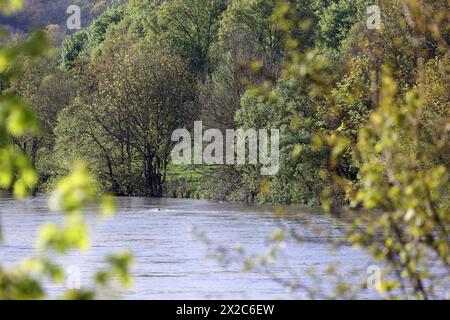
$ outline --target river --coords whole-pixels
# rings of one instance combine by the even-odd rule
[[[81,273],[82,286],[89,286],[93,272],[105,266],[105,255],[125,249],[132,251],[135,258],[132,274],[134,281],[134,287],[118,292],[114,291],[115,297],[126,299],[298,299],[309,297],[301,290],[289,290],[278,281],[296,281],[323,292],[331,292],[334,284],[341,281],[356,285],[365,279],[370,260],[367,254],[345,245],[332,250],[329,241],[342,238],[345,232],[344,225],[314,209],[285,207],[283,217],[277,217],[280,207],[251,205],[239,203],[211,203],[199,200],[134,198],[118,198],[118,209],[116,215],[105,220],[100,219],[92,214],[87,214],[91,232],[91,249],[86,253],[73,252],[56,260],[68,268],[76,267]],[[33,256],[37,232],[42,225],[49,221],[61,222],[62,216],[48,212],[47,197],[41,196],[18,201],[7,195],[1,195],[0,200],[0,216],[3,233],[3,242],[0,246],[0,261],[3,267],[13,267],[24,258]],[[265,253],[269,248],[268,236],[279,227],[294,230],[308,241],[301,243],[289,237],[283,241],[284,249],[280,255],[267,270],[244,271],[241,263],[235,262],[224,265],[214,255],[241,246],[249,255]],[[55,297],[63,291],[65,284],[57,285],[46,285],[51,297]],[[191,230],[204,233],[211,242],[206,246]],[[330,264],[335,266],[339,280],[327,276]],[[374,292],[365,292],[366,297],[375,297]],[[208,258],[208,253],[214,256]]]

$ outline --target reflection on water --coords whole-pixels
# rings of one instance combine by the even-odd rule
[[[338,263],[341,276],[348,282],[359,281],[365,277],[367,268],[371,264],[366,254],[345,246],[332,252],[326,240],[330,237],[340,238],[343,233],[343,227],[336,224],[334,220],[309,209],[287,209],[287,217],[279,219],[274,218],[275,207],[256,206],[234,203],[209,203],[205,201],[174,199],[120,198],[118,204],[118,213],[104,222],[93,216],[88,217],[91,227],[91,250],[84,254],[74,253],[57,260],[67,266],[76,265],[82,270],[82,285],[88,285],[93,272],[103,267],[106,254],[126,249],[132,250],[136,262],[133,269],[134,285],[129,291],[122,293],[124,298],[133,299],[274,299],[305,298],[301,293],[290,293],[267,274],[255,273],[243,273],[240,265],[221,266],[215,261],[205,259],[206,247],[187,231],[193,226],[205,232],[214,243],[231,249],[239,243],[250,253],[263,253],[267,248],[267,235],[282,224],[293,229],[310,240],[300,245],[291,240],[287,240],[283,258],[272,266],[272,273],[284,277],[297,277],[312,286],[316,285],[307,275],[314,268],[321,279],[325,279],[325,271],[330,263]],[[61,217],[48,213],[47,198],[42,196],[19,201],[3,195],[0,199],[0,215],[3,231],[4,241],[0,248],[0,261],[3,266],[13,266],[22,259],[33,255],[35,238],[39,227],[49,221],[61,221]],[[64,288],[52,285],[48,289],[54,297]],[[310,231],[307,225],[325,231],[319,235]]]

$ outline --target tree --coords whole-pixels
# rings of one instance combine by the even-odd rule
[[[65,38],[62,45],[61,52],[61,64],[67,69],[73,68],[76,64],[76,62],[82,54],[86,49],[88,42],[88,33],[84,30],[81,31],[68,38]]]
[[[86,121],[83,137],[87,143],[103,149],[100,153],[102,161],[100,171],[102,177],[107,177],[108,185],[115,186],[112,190],[130,194],[141,192],[150,196],[162,196],[170,152],[175,143],[171,141],[172,132],[179,128],[183,128],[189,125],[195,112],[193,105],[195,97],[195,87],[189,73],[180,58],[170,53],[167,49],[149,44],[144,41],[134,44],[123,38],[108,44],[104,52],[95,62],[97,87],[92,100],[86,97],[86,103],[79,105],[80,110],[73,112],[82,116],[76,121]],[[59,139],[64,139],[64,128],[59,128],[62,135]],[[91,158],[92,153],[84,154],[84,158]],[[121,180],[119,176],[126,177],[131,180]]]
[[[318,174],[326,165],[326,156],[324,152],[315,150],[310,143],[313,136],[320,129],[319,114],[316,109],[316,102],[307,95],[308,88],[305,83],[294,79],[280,80],[272,92],[273,99],[261,101],[260,96],[247,93],[242,96],[240,109],[236,112],[236,121],[240,128],[277,128],[281,130],[280,161],[280,170],[276,176],[269,178],[260,176],[258,169],[250,166],[242,168],[244,178],[252,187],[258,201],[260,202],[316,205],[320,203],[319,196],[325,185]],[[261,188],[261,184],[266,184],[269,188]]]
[[[114,31],[114,33],[118,35],[126,33],[141,38],[146,37],[154,39],[158,37],[158,33],[161,31],[157,21],[157,14],[161,1],[157,0],[129,0],[126,5],[123,19]]]
[[[103,42],[104,42],[111,27],[119,23],[123,18],[123,8],[120,6],[116,8],[111,8],[96,18],[88,28],[80,31],[71,36],[66,38],[63,42],[60,55],[61,65],[67,69],[73,69],[82,58],[87,58],[89,63],[91,55],[94,55],[100,49]]]
[[[57,117],[60,111],[66,106],[70,104],[76,92],[75,84],[71,80],[66,73],[55,67],[55,61],[44,58],[39,60],[27,60],[23,63],[21,76],[11,81],[9,90],[22,97],[27,104],[30,105],[40,124],[41,132],[39,136],[29,135],[19,138],[14,138],[13,141],[29,158],[34,168],[39,165],[39,158],[45,157],[52,151],[55,137],[53,131],[56,126]],[[37,170],[41,173],[41,182],[45,182],[48,175],[42,167]]]
[[[319,25],[319,44],[332,49],[339,49],[342,42],[347,36],[351,28],[358,22],[364,22],[364,18],[366,14],[366,8],[372,4],[372,1],[362,0],[338,0],[340,1],[333,2],[323,10]]]
[[[191,69],[195,72],[202,72],[208,69],[208,54],[211,44],[216,40],[219,24],[219,20],[222,13],[226,8],[226,4],[224,0],[200,0],[195,2],[187,0],[175,0],[162,3],[158,11],[158,24],[161,29],[164,38],[170,42],[171,46],[185,61],[189,61]]]

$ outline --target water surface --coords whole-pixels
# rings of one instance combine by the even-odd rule
[[[131,299],[280,299],[307,298],[302,292],[290,292],[275,279],[298,280],[313,288],[319,285],[309,275],[313,269],[321,281],[322,290],[328,290],[330,286],[326,271],[330,263],[338,266],[338,275],[347,282],[355,284],[365,277],[367,268],[371,263],[366,254],[346,246],[331,251],[329,240],[343,237],[345,226],[313,209],[299,208],[284,208],[286,216],[280,219],[275,217],[276,207],[251,205],[236,203],[210,203],[206,201],[175,199],[119,198],[117,215],[102,222],[92,214],[88,214],[91,228],[91,248],[88,253],[73,253],[57,260],[67,267],[76,266],[82,271],[82,284],[88,286],[93,272],[105,266],[104,258],[109,253],[127,249],[134,253],[135,263],[132,273],[134,280],[134,287],[121,294],[122,298]],[[47,221],[61,222],[63,217],[49,213],[45,195],[18,201],[4,195],[0,199],[0,217],[3,230],[4,241],[0,248],[0,261],[3,266],[15,266],[21,259],[33,255],[36,235],[40,227]],[[250,254],[261,254],[267,251],[269,234],[279,227],[291,228],[308,241],[299,244],[291,238],[286,240],[282,256],[269,268],[269,272],[243,272],[242,264],[234,263],[224,266],[215,259],[206,259],[207,253],[215,253],[216,249],[231,250],[240,244]],[[204,232],[211,241],[211,245],[207,246],[189,231],[194,225],[196,230]],[[62,292],[63,287],[52,285],[47,288],[53,297]]]

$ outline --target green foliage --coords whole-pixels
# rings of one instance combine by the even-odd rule
[[[122,8],[112,8],[101,15],[96,19],[92,23],[89,28],[88,34],[88,38],[89,46],[95,48],[102,44],[105,39],[105,35],[107,31],[110,26],[118,23],[122,20],[123,16],[123,12]]]
[[[74,67],[77,60],[82,54],[85,50],[88,44],[88,31],[83,30],[64,40],[61,50],[61,63],[65,68],[69,69]]]
[[[311,98],[316,111],[313,121],[316,125],[316,133],[307,137],[306,145],[317,151],[321,151],[326,166],[316,165],[324,184],[322,200],[325,209],[334,212],[332,204],[338,194],[344,194],[352,208],[344,217],[353,221],[354,228],[348,233],[348,241],[356,247],[363,247],[386,266],[386,278],[379,283],[377,288],[384,297],[426,299],[441,297],[443,286],[448,283],[449,253],[448,231],[449,219],[448,157],[450,148],[448,138],[449,101],[444,88],[448,82],[448,55],[436,53],[430,60],[428,48],[421,51],[409,52],[416,60],[411,62],[412,69],[393,73],[386,67],[380,68],[383,63],[397,65],[391,58],[398,53],[388,43],[402,43],[397,32],[391,33],[391,29],[382,30],[380,37],[384,40],[375,42],[386,51],[381,56],[379,47],[374,48],[366,44],[375,38],[373,34],[357,37],[363,49],[352,56],[347,53],[338,58],[347,65],[339,81],[330,75],[329,64],[313,52],[302,53],[296,40],[296,35],[289,32],[290,28],[299,22],[291,14],[296,11],[286,2],[278,4],[275,15],[280,21],[278,25],[287,35],[286,42],[287,54],[284,75],[287,79],[295,79],[302,90],[293,93]],[[434,9],[430,6],[423,7],[416,1],[405,1],[404,6],[391,5],[392,9],[407,8],[408,13],[416,17],[417,24],[409,26],[417,39],[425,35],[430,38],[428,20],[423,17],[425,11]],[[265,89],[255,91],[271,108],[267,110],[255,101],[247,104],[258,107],[246,111],[247,106],[244,99],[242,112],[256,124],[260,114],[262,119],[276,119],[281,113],[272,114],[271,98],[278,89],[268,94]],[[264,179],[261,183],[261,193],[270,195],[277,186]],[[297,130],[305,130],[310,124],[295,119]],[[305,147],[300,145],[293,150],[293,156],[300,156]],[[324,10],[335,10],[345,3],[341,1]],[[434,38],[435,46],[446,46],[444,40]],[[408,17],[402,16],[398,26],[406,25]],[[398,85],[391,74],[400,79],[402,87]],[[435,27],[443,22],[438,14]],[[436,274],[443,274],[444,279],[436,279]],[[413,41],[411,45],[417,49],[418,43]],[[374,63],[374,70],[369,70],[370,63]],[[398,12],[389,15],[401,17]],[[348,33],[349,37],[355,37],[355,33]],[[352,10],[344,10],[345,15]]]
[[[141,38],[147,37],[150,38],[157,38],[161,28],[158,25],[157,16],[158,8],[162,1],[156,0],[129,0],[124,10],[124,17],[121,22],[113,32],[113,33],[118,35],[129,34]]]
[[[33,189],[37,182],[37,177],[28,158],[24,156],[22,152],[10,145],[11,137],[16,137],[24,135],[26,133],[38,133],[39,127],[36,117],[31,111],[28,105],[21,99],[10,93],[2,93],[0,100],[0,187],[7,189],[13,188],[15,195],[22,197],[26,195],[28,191]],[[25,58],[34,58],[42,51],[49,51],[48,46],[45,36],[42,32],[37,32],[24,42],[10,46],[4,46],[0,48],[0,69],[8,80],[15,79],[22,69],[21,60]]]
[[[49,160],[50,155],[52,154],[55,137],[53,132],[56,125],[56,119],[61,110],[71,102],[75,93],[76,86],[67,73],[56,67],[54,59],[43,58],[41,59],[27,59],[23,61],[21,75],[9,81],[9,88],[4,92],[14,93],[20,96],[30,107],[30,114],[38,120],[40,124],[39,136],[28,133],[24,135],[12,137],[11,142],[25,153],[30,160],[33,167],[40,173],[38,187],[40,188],[46,184],[51,175],[52,169],[55,166]]]
[[[26,132],[37,133],[39,129],[36,118],[27,105],[19,98],[11,94],[3,94],[0,101],[2,108],[2,112],[0,120],[0,128],[2,135],[2,144],[4,144],[8,135],[20,136]]]
[[[133,262],[133,256],[128,252],[123,252],[118,254],[108,256],[107,261],[110,267],[109,269],[97,272],[95,276],[95,279],[98,284],[105,286],[115,278],[118,278],[122,285],[128,287],[132,285],[132,279],[130,276],[130,266]]]
[[[57,134],[56,149],[57,158],[61,155],[62,160],[69,158],[76,159],[86,159],[103,183],[103,187],[117,194],[131,195],[133,194],[162,195],[162,184],[165,182],[171,147],[175,144],[170,140],[173,131],[189,125],[196,111],[193,104],[195,97],[195,87],[186,66],[179,57],[173,54],[166,48],[149,43],[144,39],[132,44],[133,39],[124,37],[107,42],[103,52],[91,65],[95,72],[96,93],[80,97],[80,100],[62,113],[56,130]],[[80,121],[86,124],[82,127],[79,126]],[[87,103],[82,103],[83,98]]]
[[[158,10],[157,17],[158,24],[162,31],[162,35],[163,39],[169,41],[170,44],[184,60],[189,62],[193,71],[197,72],[202,71],[207,67],[208,61],[208,54],[210,46],[216,39],[219,25],[219,19],[222,13],[226,8],[225,0],[201,0],[197,1],[181,0],[175,0],[168,2],[163,2],[161,6]]]
[[[89,28],[80,31],[71,36],[66,38],[62,44],[60,60],[63,67],[67,69],[71,69],[83,58],[88,59],[100,50],[103,43],[105,41],[108,30],[113,26],[119,23],[123,18],[123,10],[121,6],[117,8],[111,8],[102,14],[93,21]]]
[[[310,142],[314,133],[318,128],[318,120],[315,112],[314,101],[307,96],[305,84],[295,80],[279,81],[272,94],[275,98],[269,101],[258,101],[258,98],[248,94],[243,96],[241,106],[236,115],[237,124],[244,128],[279,128],[281,132],[280,141],[280,169],[278,174],[269,180],[266,192],[260,192],[260,186],[266,178],[259,175],[259,169],[249,167],[245,169],[247,178],[261,202],[317,205],[319,201],[318,195],[322,187],[319,172],[325,159],[323,152],[317,152],[311,147]]]
[[[37,176],[27,157],[22,153],[12,147],[5,147],[0,149],[0,171],[1,175],[0,182],[0,187],[3,189],[13,189],[15,197],[23,198],[34,188],[37,182]]]
[[[0,50],[0,71],[5,75],[10,78],[15,76],[20,73],[22,60],[27,57],[31,58],[35,58],[39,56],[42,52],[51,53],[51,49],[48,42],[45,32],[41,31],[37,31],[31,35],[24,41],[14,45],[2,46]]]
[[[399,273],[398,284],[404,286],[411,286],[407,292],[413,297],[426,299],[438,294],[433,286],[427,287],[425,283],[433,272],[430,261],[438,259],[442,268],[448,268],[450,261],[450,255],[448,239],[450,221],[449,210],[449,185],[448,162],[440,164],[435,162],[448,152],[448,129],[443,121],[437,121],[434,132],[437,136],[437,141],[422,133],[426,129],[421,122],[421,115],[423,108],[418,92],[415,88],[406,94],[404,105],[397,106],[394,97],[396,86],[390,77],[384,76],[380,108],[371,115],[369,123],[361,130],[357,146],[358,154],[363,164],[360,175],[361,185],[351,197],[353,206],[361,204],[366,210],[380,209],[382,213],[379,217],[368,217],[364,215],[355,225],[363,224],[366,231],[362,232],[356,226],[349,239],[356,245],[368,246],[377,259],[388,261],[392,269]],[[393,288],[381,284],[380,290],[385,291]],[[381,237],[385,241],[381,243],[374,238]]]
[[[322,11],[322,15],[318,25],[319,29],[319,44],[334,49],[339,49],[342,42],[347,36],[351,28],[357,23],[365,23],[366,11],[367,7],[373,4],[373,1],[363,0],[339,0],[341,1],[332,2]]]
[[[256,0],[248,1],[234,1],[230,6],[221,19],[220,40],[225,47],[230,46],[233,41],[254,41],[257,46],[257,50],[266,54],[268,60],[274,61],[280,57],[283,48],[281,36],[277,31],[271,20],[272,13],[275,6],[276,1]]]

